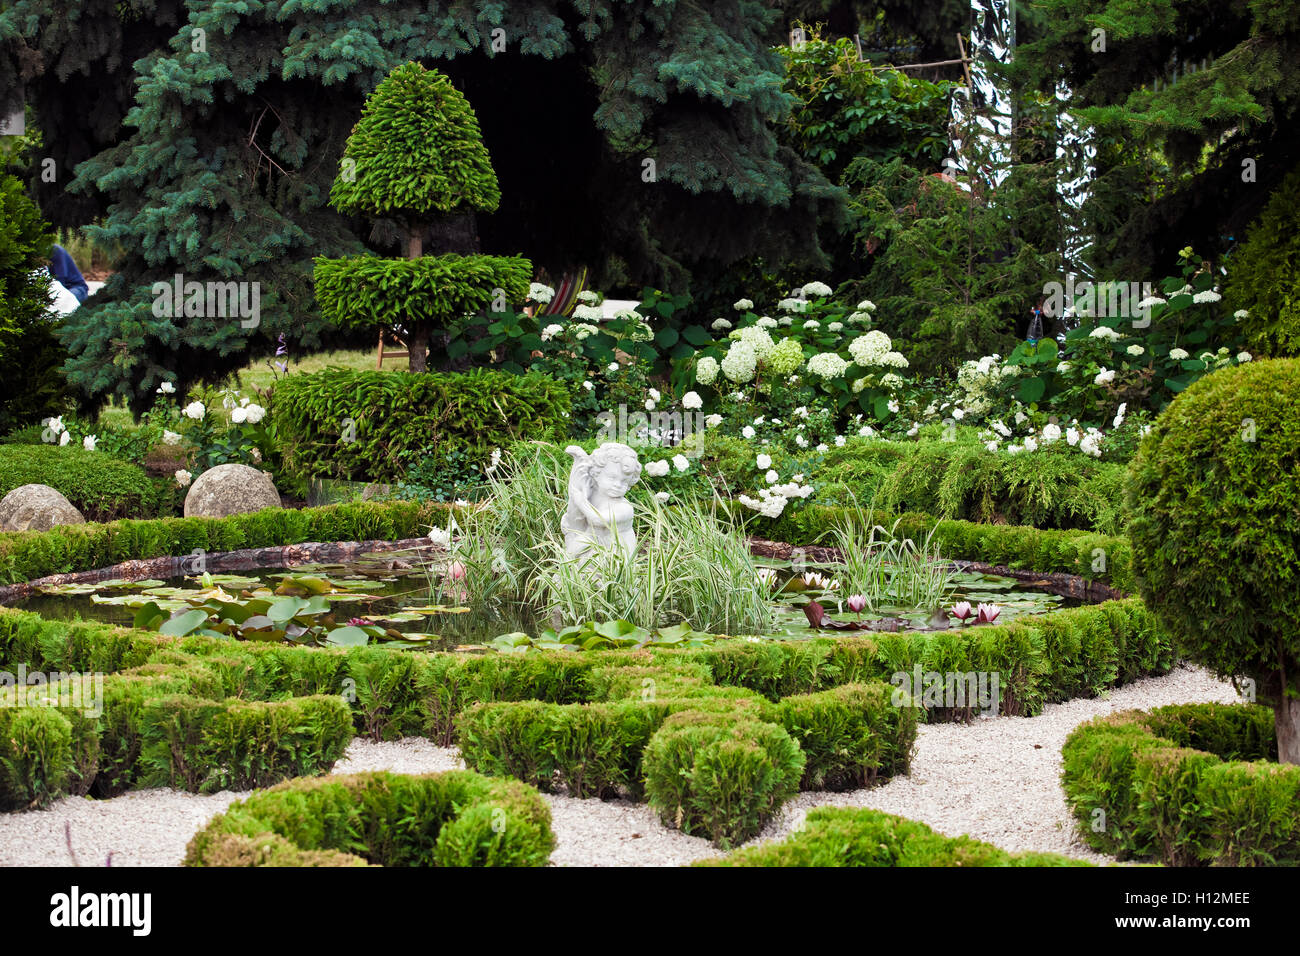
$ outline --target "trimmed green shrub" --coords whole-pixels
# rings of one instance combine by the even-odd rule
[[[79,447],[48,445],[0,445],[0,497],[17,487],[33,483],[48,485],[61,493],[90,521],[109,521],[129,515],[148,517],[157,516],[160,506],[171,500],[160,483],[149,477],[140,467],[97,451],[88,451]]]
[[[1279,757],[1283,762],[1300,763],[1300,621],[1295,604],[1300,586],[1300,361],[1280,359],[1235,366],[1202,378],[1177,397],[1157,420],[1133,461],[1128,488],[1135,575],[1142,598],[1189,656],[1222,677],[1254,680],[1256,697],[1274,707]]]
[[[340,697],[322,695],[269,702],[229,700],[219,702],[176,694],[149,702],[144,717],[144,745],[141,758],[143,786],[166,786],[203,793],[264,787],[284,779],[326,772],[342,756],[354,734],[348,706]]]
[[[273,509],[221,518],[173,518],[62,526],[47,531],[0,534],[0,582],[15,583],[54,574],[90,570],[130,560],[166,556],[185,556],[200,548],[207,553],[309,542],[364,540],[395,540],[425,536],[432,524],[446,524],[447,506],[400,501],[384,503],[365,502],[308,509]]]
[[[667,826],[674,826],[689,834],[705,836],[724,849],[755,836],[785,801],[797,791],[805,766],[805,757],[796,741],[780,726],[741,717],[692,710],[680,712],[667,718],[646,747],[644,761],[647,800]]]
[[[724,857],[696,861],[693,866],[838,867],[950,867],[1088,866],[1092,864],[1049,853],[1010,853],[966,836],[951,838],[937,833],[924,824],[875,810],[821,807],[809,811],[803,828],[783,840],[737,851]]]
[[[9,811],[44,806],[67,789],[73,760],[72,725],[68,718],[54,709],[41,707],[0,708],[0,810]]]
[[[916,732],[916,709],[912,706],[892,706],[893,688],[877,681],[870,684],[849,684],[812,694],[787,697],[778,704],[780,721],[790,736],[799,741],[807,758],[800,790],[848,791],[873,785],[877,778],[888,778],[900,773],[907,773]]]
[[[381,772],[317,780],[293,780],[234,804],[191,839],[184,862],[188,866],[251,865],[356,865],[357,860],[388,866],[545,866],[554,847],[549,808],[535,791],[515,781],[489,779],[467,770],[411,777]]]
[[[406,474],[409,456],[439,455],[456,449],[477,460],[485,460],[493,448],[504,447],[523,438],[558,441],[566,436],[572,399],[566,385],[534,372],[521,376],[478,368],[462,374],[433,374],[329,369],[309,375],[290,376],[276,386],[272,416],[279,437],[285,470],[294,476],[379,481],[398,479]],[[355,424],[355,436],[345,435],[347,418]]]
[[[528,259],[460,254],[444,247],[444,255],[422,256],[425,228],[432,223],[443,244],[457,219],[473,236],[473,211],[495,211],[500,199],[499,186],[470,104],[445,75],[412,61],[394,69],[367,98],[362,115],[346,144],[340,170],[331,190],[331,204],[344,213],[396,220],[406,231],[406,259],[380,260],[369,257],[315,260],[316,295],[324,317],[342,326],[401,327],[408,345],[411,372],[425,372],[431,334],[467,314],[491,308],[497,313],[526,298],[532,267]],[[477,244],[462,238],[460,251],[470,251]]]
[[[1100,718],[1076,728],[1064,743],[1062,784],[1086,843],[1123,859],[1153,857],[1168,865],[1294,865],[1300,861],[1300,767],[1257,759],[1247,763],[1236,756],[1266,754],[1271,751],[1269,710],[1253,705],[1200,704],[1165,707],[1146,713],[1131,711]],[[1199,743],[1214,750],[1193,749]]]
[[[1238,321],[1249,346],[1263,356],[1294,356],[1300,353],[1300,277],[1294,265],[1300,258],[1300,222],[1295,197],[1300,188],[1300,166],[1283,179],[1256,220],[1249,226],[1246,238],[1230,257],[1224,306],[1234,312],[1246,309],[1247,315]]]

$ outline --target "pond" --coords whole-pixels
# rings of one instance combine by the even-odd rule
[[[433,600],[428,571],[420,559],[387,552],[368,554],[349,564],[313,564],[263,569],[241,574],[210,574],[163,580],[110,580],[49,587],[14,605],[54,620],[90,620],[184,634],[322,646],[353,646],[376,643],[395,648],[445,651],[524,650],[524,645],[554,647],[567,642],[585,647],[636,646],[651,633],[638,629],[567,629],[572,633],[541,637],[552,622],[543,622],[527,606],[513,605],[490,612],[471,609],[468,594]],[[888,599],[858,614],[851,610],[835,576],[841,569],[831,564],[793,570],[788,562],[759,560],[762,578],[754,584],[771,592],[775,624],[764,637],[799,640],[860,633],[855,627],[865,624],[864,631],[930,630],[942,625],[932,618],[935,608],[890,604]],[[988,574],[953,571],[944,610],[950,613],[962,601],[973,609],[983,604],[996,606],[998,624],[1080,603],[1051,593],[1029,589],[1015,579]],[[825,611],[824,627],[810,627],[807,606],[814,601]],[[711,639],[686,629],[686,638],[692,646]],[[538,641],[523,641],[523,635],[537,635]],[[963,626],[950,615],[951,627]],[[661,644],[658,631],[650,643]],[[663,637],[662,645],[678,639]]]

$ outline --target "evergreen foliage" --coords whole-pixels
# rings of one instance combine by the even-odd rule
[[[1295,201],[1300,186],[1300,166],[1283,180],[1259,218],[1251,225],[1244,243],[1231,258],[1225,297],[1232,311],[1245,310],[1248,314],[1239,321],[1250,347],[1261,355],[1288,356],[1300,355],[1300,273],[1295,266],[1300,260],[1300,210]]]

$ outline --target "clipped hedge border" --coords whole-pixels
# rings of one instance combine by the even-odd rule
[[[165,635],[89,622],[48,621],[31,612],[0,608],[0,668],[104,675],[104,715],[87,732],[78,710],[54,708],[57,717],[33,718],[51,742],[36,751],[18,744],[36,729],[0,733],[0,765],[20,752],[51,756],[27,758],[5,789],[7,806],[40,804],[63,792],[111,795],[149,782],[206,788],[317,771],[354,732],[379,741],[420,735],[445,745],[457,740],[457,721],[475,704],[528,701],[530,706],[587,705],[583,719],[607,721],[588,733],[605,740],[606,751],[580,750],[580,760],[535,735],[497,751],[523,753],[520,766],[493,766],[489,772],[541,780],[532,767],[578,766],[564,782],[576,792],[596,794],[642,787],[640,753],[661,722],[683,707],[664,703],[706,696],[753,709],[757,720],[778,725],[807,744],[803,786],[829,789],[862,785],[905,768],[895,753],[854,749],[882,727],[866,718],[874,709],[826,707],[840,722],[817,730],[809,723],[822,707],[819,695],[852,685],[889,681],[898,672],[999,672],[1001,679],[999,706],[1004,715],[1033,715],[1047,702],[1096,694],[1117,683],[1168,670],[1174,659],[1169,643],[1139,602],[1131,599],[1049,613],[1026,622],[943,632],[800,641],[729,641],[707,648],[634,657],[628,652],[504,655],[415,654],[376,647],[321,649]],[[213,709],[266,700],[290,713],[284,698],[317,698],[315,719],[330,730],[285,740],[283,750],[302,756],[288,765],[269,739],[256,757],[237,751],[238,742],[224,735],[238,718]],[[203,732],[158,703],[179,694],[213,727]],[[970,708],[930,707],[928,720],[963,720],[973,713]],[[279,721],[274,707],[238,717],[271,728]],[[647,681],[653,681],[655,708],[639,699]],[[242,778],[224,768],[232,759],[249,767]],[[632,661],[645,661],[660,669],[637,675]],[[93,759],[85,753],[87,734],[98,739]]]
[[[1096,849],[1124,858],[1153,858],[1173,866],[1300,865],[1300,766],[1278,764],[1272,711],[1254,704],[1208,704],[1164,706],[1148,712],[1128,711],[1096,719],[1075,729],[1064,744],[1062,784],[1085,841]]]
[[[364,502],[305,509],[270,509],[222,518],[173,518],[117,521],[108,523],[61,526],[42,532],[0,533],[0,583],[14,584],[55,574],[94,570],[127,561],[168,556],[186,556],[199,549],[207,553],[323,541],[399,540],[426,535],[430,526],[445,521],[446,505],[398,501],[380,503]]]
[[[724,857],[699,860],[691,865],[699,867],[992,867],[1089,866],[1093,864],[1050,853],[1026,852],[1014,854],[966,836],[951,838],[937,833],[925,824],[875,810],[821,807],[808,812],[803,829],[780,841],[736,851]]]
[[[304,509],[272,509],[220,519],[169,518],[57,527],[45,532],[0,533],[0,583],[18,583],[54,574],[94,570],[130,560],[187,555],[200,548],[209,553],[310,542],[378,540],[395,540],[424,536],[431,525],[446,525],[450,505],[396,501],[355,503]],[[899,519],[898,532],[919,540],[934,528],[934,542],[947,557],[1014,569],[1077,575],[1127,593],[1135,590],[1129,542],[1124,538],[1077,531],[1042,531],[1035,528],[938,519],[910,512]],[[777,520],[755,519],[753,513],[734,503],[731,511],[750,520],[750,529],[769,539],[801,545],[813,545],[847,514],[847,509],[811,506]],[[877,520],[887,525],[894,523],[880,515]]]
[[[378,772],[323,779],[292,780],[238,802],[214,818],[189,841],[184,864],[190,866],[545,866],[554,847],[549,806],[530,788],[515,781],[489,779],[467,770],[415,776]]]

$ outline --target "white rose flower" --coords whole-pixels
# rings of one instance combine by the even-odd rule
[[[187,487],[191,482],[193,476],[188,470],[180,469],[174,472],[174,479],[179,487]]]
[[[590,380],[584,380],[582,384],[583,388],[589,391],[593,391],[595,387],[594,383]]]
[[[723,419],[720,414],[714,413],[706,417],[705,422],[707,428],[716,428],[722,423]]]
[[[681,403],[683,407],[688,410],[696,410],[702,408],[703,402],[702,398],[694,391],[688,391],[682,396]]]
[[[995,440],[991,440],[985,443],[986,449],[990,452],[996,452],[999,447],[999,442]]]
[[[1102,368],[1094,378],[1094,385],[1100,385],[1107,384],[1115,378],[1115,371]]]
[[[759,454],[755,461],[757,469],[764,470],[771,468],[772,460],[768,454]]]
[[[755,429],[751,426],[747,425],[742,429],[742,436],[747,439],[751,439],[755,437],[756,433]]]
[[[1067,443],[1072,447],[1077,445],[1081,438],[1081,433],[1075,428],[1071,427],[1067,429],[1066,434]]]
[[[804,448],[808,447],[808,441],[802,434],[798,434],[795,439],[796,443],[799,447]]]
[[[842,435],[837,435],[834,439],[834,443],[836,447],[843,447],[846,443],[846,437]]]
[[[656,405],[655,401],[652,399],[647,399],[644,403],[644,407],[646,411],[652,411],[655,409]]]
[[[1032,436],[1024,438],[1024,450],[1031,452],[1038,450],[1038,440]]]
[[[1062,434],[1062,429],[1056,424],[1050,422],[1043,427],[1042,434],[1042,442],[1045,444],[1050,444],[1060,439]]]
[[[236,407],[231,412],[231,416],[230,416],[232,424],[241,424],[245,422],[247,415],[246,409],[243,407]]]
[[[164,430],[163,435],[163,440],[164,444],[172,445],[176,445],[180,444],[182,440],[182,436],[179,434],[168,430]]]
[[[773,484],[777,482],[779,478],[778,473],[774,470],[768,469],[764,475],[765,481],[769,484]]]
[[[163,381],[156,390],[156,394],[171,394],[175,393],[175,386],[173,382],[169,381]]]
[[[202,402],[198,401],[194,401],[188,405],[182,410],[185,416],[194,420],[201,420],[206,413],[206,409]]]
[[[83,448],[88,451],[94,451],[97,443],[97,436],[93,435],[88,435],[83,438]]]
[[[688,470],[690,466],[689,460],[683,454],[679,454],[673,457],[672,462],[679,472],[684,472]]]
[[[668,460],[660,460],[647,463],[644,467],[645,474],[651,477],[662,477],[668,474],[670,467]]]
[[[616,361],[609,364],[607,368],[607,373],[617,373],[620,367],[618,362]]]
[[[71,437],[70,432],[65,430],[61,434],[59,442],[59,446],[65,446],[69,444]]]

